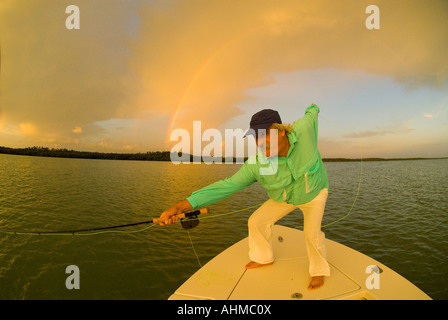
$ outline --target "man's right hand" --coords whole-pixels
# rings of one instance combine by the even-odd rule
[[[179,215],[192,209],[193,208],[189,202],[186,199],[182,201],[170,207],[170,208],[163,212],[159,218],[159,224],[162,226],[166,225],[170,225],[175,222],[179,220],[180,220]]]

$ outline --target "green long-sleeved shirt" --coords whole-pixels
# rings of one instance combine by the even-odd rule
[[[318,149],[318,118],[319,108],[313,104],[306,109],[305,116],[292,124],[293,131],[288,134],[290,146],[286,157],[277,157],[277,161],[266,157],[261,151],[247,159],[241,168],[232,176],[214,183],[194,192],[187,199],[194,209],[209,205],[225,199],[234,193],[243,189],[258,181],[266,190],[269,197],[276,201],[285,201],[291,204],[298,205],[306,203],[314,199],[322,189],[329,188],[328,177]],[[266,174],[270,167],[270,174]]]

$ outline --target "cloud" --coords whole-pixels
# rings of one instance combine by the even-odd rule
[[[74,133],[78,134],[82,133],[82,127],[77,126],[71,131]]]
[[[72,1],[36,0],[19,1],[1,0],[0,19],[2,62],[0,109],[0,129],[17,127],[22,123],[32,123],[35,129],[33,138],[62,142],[73,141],[74,127],[82,128],[83,141],[93,146],[104,138],[102,129],[95,123],[116,119],[138,119],[155,117],[157,127],[190,129],[194,120],[202,120],[203,128],[217,128],[244,111],[239,108],[240,102],[251,98],[247,90],[273,83],[273,75],[298,70],[331,68],[343,70],[359,70],[366,73],[384,75],[407,84],[411,88],[421,85],[445,87],[448,79],[447,55],[448,4],[445,0],[417,1],[396,0],[388,2],[373,0],[368,3],[352,0],[329,1],[265,0],[226,1],[180,0],[162,1],[76,0],[81,16],[81,30],[65,29],[66,8]],[[380,7],[381,30],[365,29],[365,9],[369,3]],[[379,129],[359,133],[362,137],[394,133]],[[126,146],[135,146],[132,141]]]
[[[22,132],[25,136],[32,136],[36,134],[37,133],[37,129],[35,125],[31,123],[27,122],[28,123],[20,123],[19,126]]]
[[[70,137],[75,126],[92,124],[96,121],[109,119],[118,114],[133,117],[138,111],[132,107],[133,95],[138,88],[138,78],[128,69],[130,51],[127,42],[133,37],[133,27],[132,20],[135,15],[135,5],[117,1],[96,1],[80,0],[75,2],[80,8],[81,30],[68,30],[65,26],[65,19],[70,15],[65,13],[65,8],[72,3],[68,1],[39,0],[17,1],[2,0],[0,6],[1,51],[2,56],[0,108],[2,112],[2,123],[16,126],[21,123],[32,123],[40,129],[35,138],[48,139],[48,134],[61,141]]]
[[[403,135],[408,133],[414,130],[415,129],[411,127],[406,125],[397,125],[399,126],[377,127],[376,129],[372,130],[368,130],[346,134],[342,137],[349,138],[368,138],[377,136],[396,135]]]
[[[432,1],[425,3],[416,1],[370,2],[380,7],[381,29],[372,31],[365,28],[365,13],[366,3],[357,1],[298,1],[294,0],[276,1],[243,1],[230,4],[224,1],[172,1],[162,6],[149,5],[141,9],[142,23],[138,41],[134,46],[133,66],[140,71],[145,89],[140,95],[142,104],[173,114],[178,113],[173,127],[191,128],[192,120],[202,119],[208,127],[218,127],[227,120],[242,113],[237,103],[249,97],[246,90],[273,82],[272,75],[299,69],[317,69],[330,67],[338,69],[355,70],[387,76],[407,84],[410,89],[419,85],[446,86],[448,78],[448,64],[444,63],[448,54],[448,44],[445,40],[447,35],[442,30],[448,30],[448,4],[443,1]]]

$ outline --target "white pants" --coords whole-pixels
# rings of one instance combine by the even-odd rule
[[[252,261],[264,264],[274,262],[274,256],[272,248],[272,235],[271,228],[277,221],[298,207],[302,211],[304,218],[304,232],[309,263],[309,272],[311,276],[330,276],[330,269],[326,258],[325,235],[321,230],[321,222],[323,217],[326,201],[328,194],[328,189],[324,189],[311,201],[302,205],[294,205],[283,202],[278,202],[271,199],[267,201],[251,215],[248,222],[249,232],[249,256]]]

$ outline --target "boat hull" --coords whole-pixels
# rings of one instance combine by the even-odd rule
[[[427,300],[431,298],[409,281],[391,269],[377,261],[355,250],[334,241],[326,239],[327,257],[330,267],[331,277],[325,277],[325,285],[316,290],[307,290],[310,279],[308,268],[309,264],[305,244],[304,233],[300,230],[278,225],[274,225],[272,230],[273,234],[272,240],[275,256],[275,261],[272,265],[246,270],[245,265],[249,262],[248,253],[248,238],[244,239],[225,250],[207,263],[177,289],[175,293],[170,296],[169,300],[193,300],[202,299],[225,300],[326,300],[330,299],[343,300],[365,299],[370,300]],[[379,273],[374,272],[373,266],[377,266]]]

